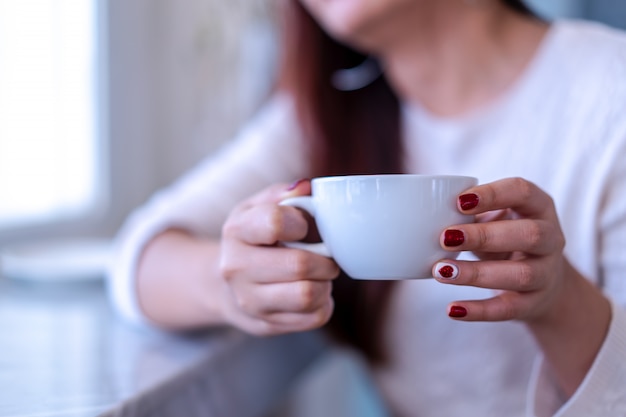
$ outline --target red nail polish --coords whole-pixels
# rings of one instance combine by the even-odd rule
[[[452,306],[449,311],[448,316],[454,318],[463,318],[463,317],[467,316],[467,312],[466,308],[459,306]]]
[[[453,267],[448,265],[447,265],[445,266],[444,266],[438,270],[439,274],[444,278],[448,278],[448,279],[453,277],[455,272]]]
[[[305,178],[302,178],[304,179],[300,179],[292,183],[287,189],[287,191],[291,191],[297,188],[301,183],[306,181],[309,179]]]
[[[478,195],[471,193],[467,194],[464,194],[460,196],[459,197],[459,204],[462,210],[466,211],[474,208],[478,205],[479,201],[479,199]]]
[[[462,245],[464,242],[464,235],[462,231],[453,229],[445,230],[444,237],[444,245],[450,247],[456,247]]]

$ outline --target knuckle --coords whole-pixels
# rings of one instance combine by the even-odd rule
[[[330,319],[332,315],[333,311],[333,303],[327,303],[327,304],[313,312],[314,313],[309,314],[307,322],[304,330],[310,330],[319,328],[325,325]]]
[[[558,233],[555,233],[556,237],[556,246],[558,250],[559,251],[563,251],[566,245],[566,240],[564,235],[559,231]]]
[[[219,269],[220,273],[226,282],[232,282],[239,274],[241,270],[240,266],[234,262],[232,262],[230,258],[224,258],[224,257],[220,260]]]
[[[524,237],[527,242],[528,247],[532,250],[541,247],[545,239],[546,235],[544,227],[537,222],[528,222],[524,230]]]
[[[329,260],[330,264],[328,276],[330,278],[337,278],[341,273],[341,269],[337,263],[331,260]],[[329,289],[331,289],[331,287],[329,284]]]
[[[340,268],[334,260],[330,259],[322,259],[314,261],[319,262],[316,267],[317,274],[320,278],[327,279],[333,279],[339,276],[341,272]]]
[[[274,243],[280,240],[281,233],[285,227],[285,219],[282,211],[279,206],[274,206],[270,208],[266,218],[267,236],[267,243],[270,244]]]
[[[238,232],[240,229],[239,225],[230,217],[223,223],[221,230],[221,235],[225,237],[235,236]]]
[[[297,300],[298,306],[301,311],[314,311],[316,307],[317,295],[317,289],[315,283],[311,281],[300,281],[298,287],[298,291]]]
[[[565,248],[566,244],[566,239],[563,233],[559,227],[552,223],[550,229],[546,233],[550,235],[553,239],[555,248],[556,250],[561,251]]]
[[[275,325],[271,323],[266,321],[262,321],[261,323],[256,326],[249,332],[253,335],[259,337],[268,337],[275,336],[281,333],[280,329]]]
[[[491,236],[486,227],[477,227],[477,241],[478,249],[488,247],[492,240]]]
[[[254,307],[253,309],[254,304],[250,297],[244,295],[238,292],[235,292],[234,297],[235,304],[238,309],[248,314],[255,313]]]
[[[499,309],[498,315],[500,320],[507,321],[515,319],[517,316],[517,310],[513,302],[508,298],[504,298],[506,299],[502,299],[500,304]]]
[[[524,200],[528,199],[532,196],[533,190],[532,184],[528,181],[520,177],[516,177],[512,179],[513,183],[513,187],[517,190],[519,197]]]
[[[477,266],[473,265],[467,265],[469,266],[463,269],[468,270],[469,273],[467,277],[467,284],[470,286],[478,286],[482,279],[481,268]]]
[[[488,204],[492,204],[496,199],[497,193],[495,188],[493,185],[487,184],[484,189],[481,193],[481,199],[485,200]]]
[[[333,312],[333,305],[331,301],[324,306],[324,308],[319,309],[317,315],[317,327],[321,327],[322,326],[328,322],[332,316]]]
[[[517,284],[520,291],[529,291],[534,289],[536,285],[537,275],[534,268],[527,264],[523,263],[518,270],[516,277]]]
[[[528,250],[531,251],[543,252],[549,248],[553,248],[557,250],[562,250],[565,246],[566,242],[563,234],[558,226],[552,223],[535,221],[529,221],[524,225],[523,234]]]
[[[290,269],[295,279],[299,280],[303,280],[308,278],[311,265],[311,257],[308,252],[301,250],[294,250],[291,255],[289,263],[290,263]]]

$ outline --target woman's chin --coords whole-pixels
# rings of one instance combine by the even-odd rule
[[[352,18],[344,19],[337,17],[331,22],[329,22],[325,25],[325,29],[331,36],[339,41],[357,49],[366,50],[371,50],[376,44],[376,37],[371,29],[371,23],[369,20],[361,19],[357,20],[353,16],[349,16]]]

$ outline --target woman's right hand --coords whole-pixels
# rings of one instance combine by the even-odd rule
[[[333,260],[304,250],[287,248],[280,245],[280,241],[296,241],[305,238],[308,232],[308,223],[303,213],[297,208],[277,205],[282,200],[289,197],[310,194],[310,181],[300,181],[291,186],[279,185],[269,187],[240,204],[231,212],[222,229],[220,272],[232,295],[223,305],[224,319],[229,323],[249,333],[264,336],[308,330],[321,327],[328,321],[333,311],[332,282],[339,274],[339,268]]]

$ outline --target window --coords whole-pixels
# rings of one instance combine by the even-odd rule
[[[101,169],[104,165],[98,143],[97,31],[96,0],[0,0],[0,229],[52,222],[85,215],[95,208],[103,193]]]

